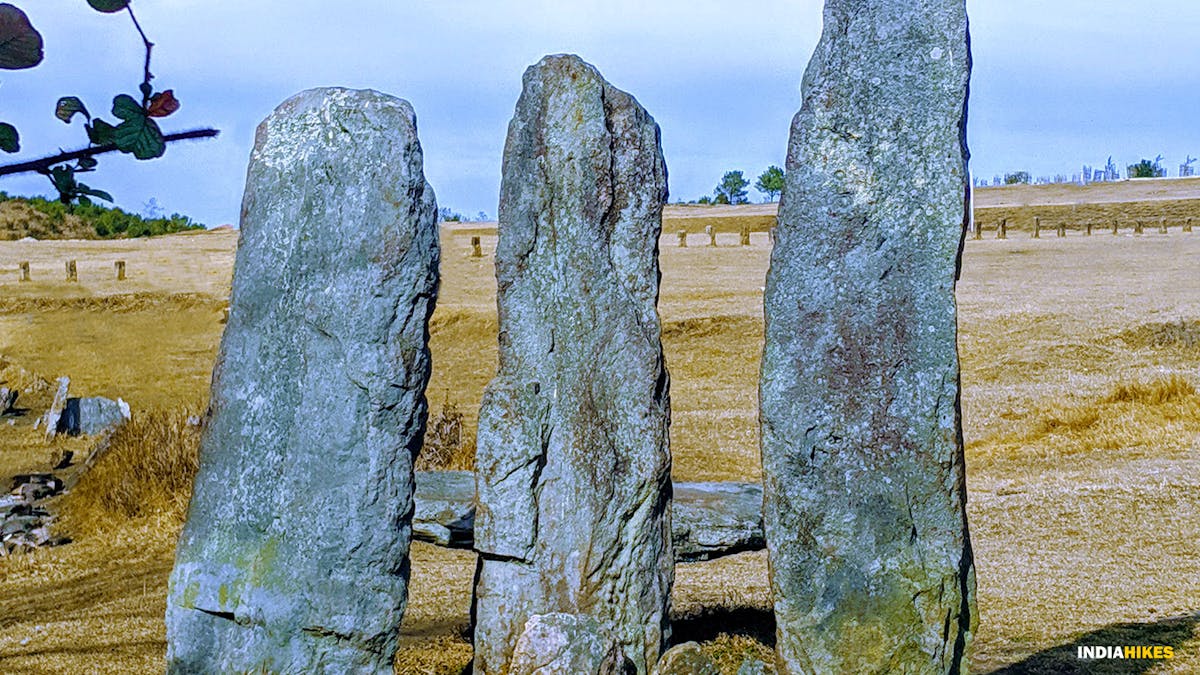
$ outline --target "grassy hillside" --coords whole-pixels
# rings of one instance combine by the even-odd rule
[[[147,218],[121,210],[92,204],[67,205],[38,197],[28,198],[10,196],[0,191],[0,240],[17,240],[29,237],[41,240],[52,239],[106,239],[143,237],[204,228],[204,224],[196,223],[186,216],[174,214],[166,218]]]

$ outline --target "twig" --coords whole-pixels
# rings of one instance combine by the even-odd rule
[[[153,76],[150,71],[151,53],[153,47],[153,43],[149,41],[145,33],[136,18],[133,12],[132,5],[127,4],[126,9],[135,27],[142,38],[146,51],[144,63],[144,77],[143,84],[148,86]],[[149,87],[143,85],[142,90],[142,107],[146,108],[149,101]]]
[[[45,173],[54,165],[79,159],[108,153],[119,150],[115,144],[106,144],[63,153],[25,162],[5,165],[0,165],[0,176],[31,172]],[[169,143],[184,140],[209,138],[216,137],[219,133],[217,129],[206,128],[169,134],[163,137],[164,143]]]

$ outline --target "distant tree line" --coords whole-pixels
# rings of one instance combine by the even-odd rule
[[[49,200],[39,197],[12,197],[0,190],[0,203],[11,201],[25,204],[37,212],[47,215],[52,223],[60,224],[71,214],[93,228],[99,238],[132,238],[167,234],[189,230],[205,229],[205,225],[179,213],[174,213],[167,217],[147,218],[120,209],[101,206],[91,202],[68,205],[58,200]]]

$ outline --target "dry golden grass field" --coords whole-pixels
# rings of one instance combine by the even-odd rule
[[[973,673],[1200,673],[1200,287],[1200,232],[1185,235],[1176,224],[1168,233],[1050,237],[1034,240],[1026,233],[966,242],[959,297],[970,524],[977,562],[980,627],[973,647]],[[122,396],[133,404],[135,420],[58,507],[72,543],[0,560],[0,673],[159,673],[163,668],[165,591],[186,490],[154,476],[185,474],[194,436],[181,420],[203,406],[229,287],[236,234],[222,231],[131,241],[0,242],[0,378],[28,384],[70,374],[74,393]],[[762,336],[762,286],[771,247],[758,213],[669,211],[662,241],[662,319],[672,386],[674,474],[679,480],[754,480],[760,478],[756,417],[756,383]],[[442,289],[432,328],[431,420],[463,415],[461,448],[443,448],[443,463],[469,463],[479,398],[496,365],[494,233],[476,223],[443,229]],[[702,641],[732,674],[746,651],[767,655],[772,635],[764,554],[751,553],[677,567],[676,637]],[[417,543],[413,548],[413,583],[397,670],[404,673],[458,673],[471,656],[466,632],[473,557]],[[31,413],[0,425],[0,479],[28,470],[45,470],[63,447],[87,453],[86,438],[48,446],[30,427],[51,396],[46,390],[20,401]],[[1167,644],[1176,647],[1171,661],[1087,664],[1074,659],[1074,644]],[[742,217],[752,218],[752,246],[737,246]],[[63,281],[63,260],[78,259],[80,282]],[[31,261],[33,282],[17,283],[17,262]],[[482,236],[484,258],[470,258],[470,234]],[[129,279],[113,280],[112,262],[127,260]],[[716,224],[719,247],[708,248],[703,225]],[[675,232],[692,231],[687,248],[678,248]]]

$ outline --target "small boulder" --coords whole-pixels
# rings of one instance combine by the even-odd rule
[[[9,413],[13,409],[20,392],[15,387],[11,389],[7,387],[0,387],[0,415]]]
[[[662,656],[653,671],[653,675],[720,675],[720,670],[712,660],[702,652],[699,644],[695,642],[687,642],[675,646],[667,650]]]
[[[57,423],[56,433],[65,433],[70,436],[87,435],[95,435],[116,427],[131,419],[131,411],[128,404],[119,398],[115,401],[102,397],[86,397],[84,398],[68,398]]]

